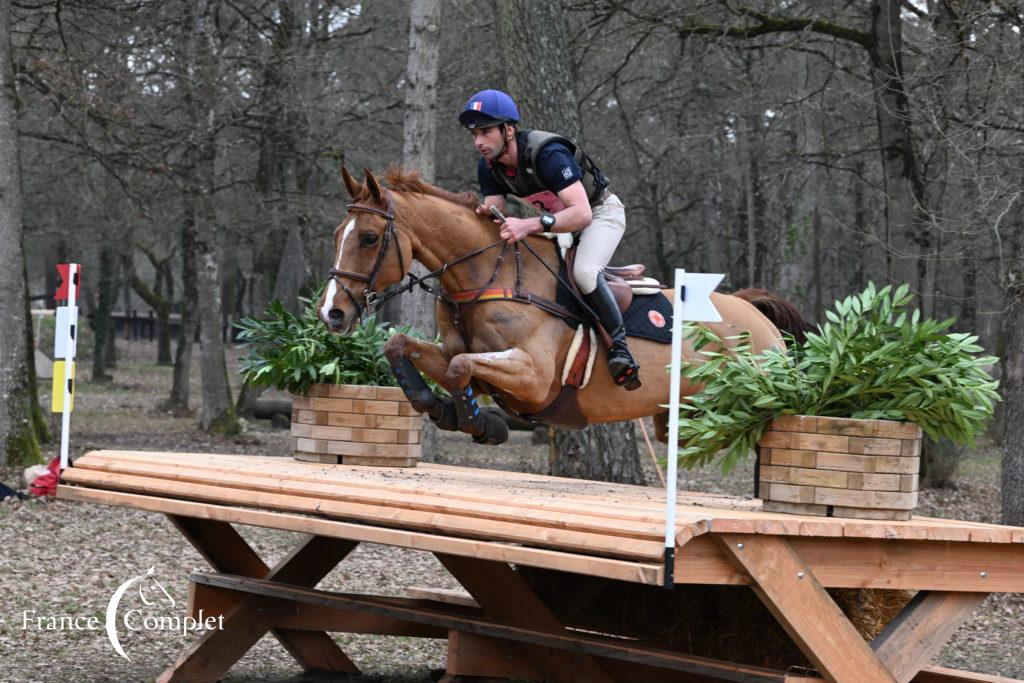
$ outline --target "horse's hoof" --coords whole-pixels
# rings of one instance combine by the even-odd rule
[[[501,414],[493,410],[483,410],[482,415],[484,424],[484,428],[480,434],[473,437],[474,443],[485,445],[499,445],[504,443],[508,440],[509,432],[507,422]]]

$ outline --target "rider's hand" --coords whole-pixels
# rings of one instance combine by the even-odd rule
[[[490,211],[491,207],[486,205],[476,205],[475,210],[476,214],[482,216],[491,217],[494,223],[501,225],[503,222],[497,219],[492,216]]]
[[[501,226],[499,236],[511,244],[529,235],[540,231],[541,227],[537,219],[521,219],[509,216]]]

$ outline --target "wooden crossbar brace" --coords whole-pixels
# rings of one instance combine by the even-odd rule
[[[472,617],[440,607],[409,607],[370,596],[355,596],[280,584],[272,581],[232,575],[195,573],[189,576],[191,581],[220,588],[285,600],[366,612],[380,616],[426,624],[560,650],[618,659],[731,681],[780,683],[786,679],[780,672],[748,666],[740,666],[694,656],[660,650],[646,646],[574,632],[555,634],[535,629],[499,623],[489,619]]]

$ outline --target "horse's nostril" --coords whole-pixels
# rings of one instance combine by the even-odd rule
[[[329,309],[328,316],[329,320],[333,323],[337,323],[341,321],[344,317],[344,313],[340,309],[336,308]]]

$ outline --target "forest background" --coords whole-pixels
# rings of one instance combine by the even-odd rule
[[[80,350],[82,378],[104,381],[116,356],[113,314],[152,310],[159,329],[156,361],[175,365],[168,410],[195,409],[202,428],[232,431],[256,392],[230,395],[224,349],[232,320],[261,313],[273,298],[290,305],[322,279],[333,258],[331,233],[345,211],[339,168],[382,170],[402,162],[449,190],[475,189],[476,152],[455,117],[471,93],[492,86],[517,97],[526,125],[578,136],[627,206],[628,229],[615,261],[646,263],[654,276],[669,279],[673,268],[726,273],[723,290],[760,286],[789,297],[810,319],[869,282],[909,282],[926,317],[957,317],[956,330],[977,333],[986,349],[999,356],[1003,414],[993,433],[1003,452],[1003,522],[1024,525],[1024,4],[1018,1],[874,0],[861,2],[593,1],[472,3],[467,0],[375,0],[358,4],[327,0],[19,0],[0,8],[0,352],[0,463],[30,462],[48,431],[35,397],[29,306],[50,305],[59,261],[83,263],[82,316],[90,316],[93,347]],[[635,458],[613,428],[557,437],[560,446]],[[387,312],[392,319],[430,327],[426,301],[412,298]],[[187,378],[191,363],[202,366],[202,395],[190,397]]]

